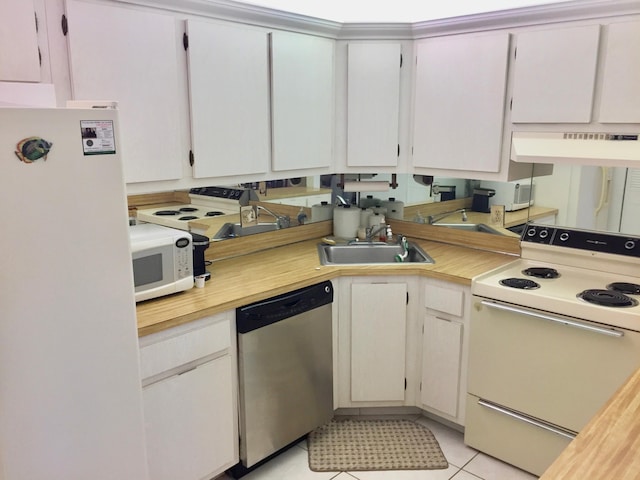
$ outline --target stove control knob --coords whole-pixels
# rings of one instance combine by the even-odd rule
[[[569,234],[568,232],[564,232],[559,236],[560,240],[564,242],[568,240],[569,238]]]
[[[634,249],[636,246],[636,242],[633,240],[627,240],[624,245],[625,249],[630,250]]]
[[[532,237],[536,235],[536,230],[535,228],[531,228],[527,230],[527,236]]]
[[[539,234],[540,238],[542,239],[546,238],[549,234],[549,231],[545,229],[543,230],[541,230]]]

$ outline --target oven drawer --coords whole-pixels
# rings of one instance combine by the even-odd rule
[[[481,398],[467,394],[465,443],[472,447],[532,473],[540,476],[572,440],[572,434],[537,421],[506,411],[497,410],[494,405],[486,404]]]
[[[579,431],[606,401],[640,365],[640,333],[626,330],[614,330],[602,325],[534,311],[474,296],[473,302],[470,337],[468,392],[477,396],[574,431]],[[567,322],[556,322],[553,318]]]

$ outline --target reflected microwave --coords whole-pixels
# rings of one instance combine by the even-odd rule
[[[495,195],[490,198],[490,205],[505,205],[505,211],[513,211],[527,208],[534,204],[535,185],[528,181],[495,182],[491,181],[482,181],[481,186],[485,188],[490,188],[495,190]]]
[[[193,243],[191,234],[185,231],[153,224],[137,224],[129,227],[130,241],[136,302],[141,301],[190,289],[194,286],[193,271]]]

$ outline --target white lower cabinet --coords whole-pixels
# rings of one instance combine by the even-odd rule
[[[227,312],[139,339],[140,349],[147,451],[150,476],[151,480],[200,480],[212,478],[238,462],[237,389],[234,316],[233,312]]]
[[[422,314],[424,319],[422,341],[422,368],[420,392],[417,403],[421,408],[460,425],[464,425],[465,409],[465,398],[467,376],[466,371],[469,327],[470,289],[464,286],[431,279],[423,279],[423,307]]]
[[[361,407],[404,406],[412,399],[412,389],[407,392],[407,386],[411,384],[413,388],[416,363],[415,347],[410,339],[415,337],[415,317],[411,306],[413,299],[417,297],[417,279],[406,277],[342,277],[338,283],[338,357],[336,389],[338,408]]]

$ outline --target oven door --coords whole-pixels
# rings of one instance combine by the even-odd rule
[[[640,365],[640,333],[521,307],[475,296],[473,300],[470,340],[468,384],[469,393],[479,398],[578,433],[589,420]],[[604,315],[615,315],[615,310],[605,310]]]

